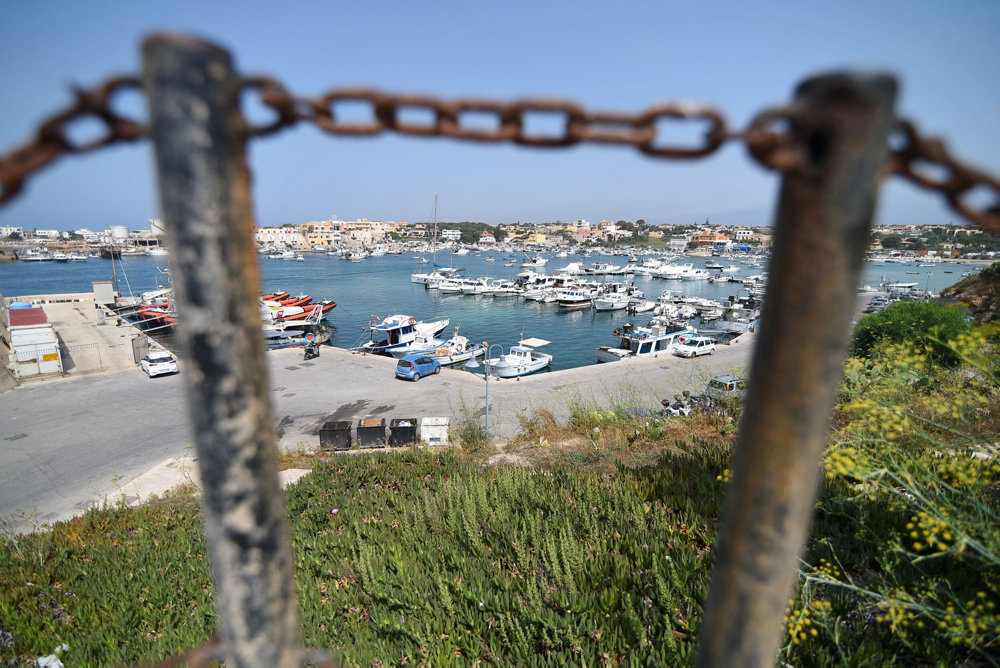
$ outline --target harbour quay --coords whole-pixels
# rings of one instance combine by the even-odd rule
[[[179,359],[180,373],[149,379],[134,362],[131,340],[141,334],[126,323],[121,326],[85,294],[32,296],[31,302],[43,308],[66,347],[97,345],[103,369],[93,371],[67,364],[63,374],[25,383],[0,395],[0,428],[8,458],[0,471],[0,516],[16,529],[68,519],[105,500],[139,501],[191,480],[195,464],[183,383],[186,365]],[[501,445],[519,432],[521,423],[543,408],[564,421],[573,402],[584,402],[599,407],[625,403],[657,405],[660,399],[688,389],[700,393],[710,377],[743,367],[749,361],[755,334],[744,334],[712,355],[689,360],[669,355],[554,371],[515,379],[498,379],[452,367],[415,382],[394,379],[396,360],[323,345],[319,358],[305,360],[301,349],[267,351],[273,420],[279,448],[318,450],[320,429],[328,422],[383,418],[387,424],[398,418],[444,417],[455,427],[464,419],[485,420],[488,394],[490,439]]]
[[[155,341],[150,341],[135,328],[102,305],[96,303],[94,292],[81,293],[22,295],[12,297],[0,295],[0,326],[7,328],[0,340],[0,352],[3,356],[5,371],[0,369],[0,392],[22,383],[46,382],[85,374],[136,369],[137,363],[135,341],[140,343],[139,350],[159,347]],[[17,354],[6,345],[11,339],[10,332],[11,314],[19,311],[43,312],[46,324],[51,328],[54,344],[39,356],[38,368],[17,363]],[[40,358],[53,355],[58,355],[58,366],[46,365]],[[24,305],[21,309],[12,308],[14,305]],[[10,362],[14,353],[15,363]]]

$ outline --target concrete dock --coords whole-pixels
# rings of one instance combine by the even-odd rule
[[[136,502],[190,480],[194,464],[183,386],[184,361],[179,375],[148,379],[133,359],[132,339],[142,333],[104,314],[84,295],[41,304],[72,358],[59,376],[25,381],[18,388],[0,394],[0,433],[8,456],[0,474],[0,517],[19,530],[72,517],[95,503],[123,497]],[[273,419],[279,448],[317,450],[320,430],[326,421],[382,417],[387,423],[394,418],[448,417],[453,427],[465,419],[484,420],[488,391],[490,439],[500,443],[516,435],[537,410],[547,410],[562,422],[574,403],[598,407],[651,405],[684,389],[702,392],[709,377],[738,369],[748,362],[755,335],[746,333],[731,344],[720,346],[715,355],[689,360],[670,355],[537,374],[519,379],[496,379],[449,367],[416,383],[394,379],[396,360],[323,346],[320,357],[305,362],[302,349],[268,351]]]

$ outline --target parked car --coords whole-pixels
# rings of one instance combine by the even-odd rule
[[[708,382],[706,393],[715,400],[730,401],[728,400],[741,401],[744,396],[747,382],[744,378],[731,375],[721,375],[713,378]]]
[[[684,357],[693,357],[701,355],[709,355],[715,353],[715,340],[704,336],[695,336],[693,337],[680,337],[675,345],[674,354]]]
[[[395,376],[398,378],[403,378],[417,381],[423,376],[440,373],[441,367],[439,362],[422,353],[412,353],[399,359],[396,369]]]
[[[150,352],[141,360],[140,365],[141,369],[150,377],[166,374],[177,373],[179,370],[176,360],[169,352]]]

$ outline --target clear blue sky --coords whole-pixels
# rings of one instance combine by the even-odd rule
[[[233,52],[240,72],[273,74],[299,95],[315,95],[335,87],[358,85],[448,97],[485,97],[505,100],[537,95],[571,99],[590,109],[634,112],[661,101],[684,99],[714,103],[733,126],[743,127],[760,109],[787,101],[796,83],[811,74],[847,67],[891,70],[902,79],[899,114],[915,120],[923,132],[944,136],[955,155],[1000,174],[1000,2],[994,0],[711,2],[453,2],[235,2],[175,1],[158,3],[89,1],[8,3],[0,27],[3,102],[0,106],[0,152],[5,153],[29,138],[39,119],[69,103],[68,84],[92,85],[118,72],[139,73],[142,36],[165,28],[213,39]],[[678,163],[649,159],[629,148],[588,146],[552,151],[385,134],[373,139],[332,138],[306,126],[251,144],[256,222],[268,225],[330,218],[422,221],[432,219],[434,195],[439,195],[441,221],[532,222],[642,218],[651,223],[769,224],[779,178],[754,164],[736,144],[700,161]],[[159,212],[148,142],[62,160],[30,181],[25,194],[0,212],[0,224],[61,229],[123,225],[138,229]],[[877,224],[958,222],[936,197],[894,179],[881,192]]]

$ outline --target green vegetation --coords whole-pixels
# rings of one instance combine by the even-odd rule
[[[294,455],[312,462],[313,472],[287,493],[301,615],[306,646],[327,649],[347,665],[472,663],[590,665],[605,662],[663,665],[690,664],[706,590],[716,521],[726,485],[735,419],[727,413],[676,418],[657,418],[632,395],[598,401],[570,397],[567,425],[542,412],[524,420],[521,437],[498,453],[480,441],[470,409],[456,427],[475,452],[437,449],[352,456]],[[936,364],[922,333],[903,341],[884,340],[848,362],[824,466],[826,474],[777,662],[793,665],[985,665],[1000,662],[1000,465],[997,458],[1000,406],[997,328],[969,327],[947,341],[955,365]],[[28,661],[67,643],[67,665],[154,662],[207,641],[213,632],[212,588],[193,494],[181,492],[139,508],[106,507],[32,536],[6,536],[0,543],[0,661]]]
[[[906,341],[925,348],[935,362],[953,366],[959,361],[948,343],[958,336],[969,331],[971,326],[961,308],[954,306],[943,306],[934,302],[919,300],[902,300],[876,313],[864,316],[857,325],[851,347],[851,354],[860,357],[869,356],[877,346],[887,343],[900,343]]]

